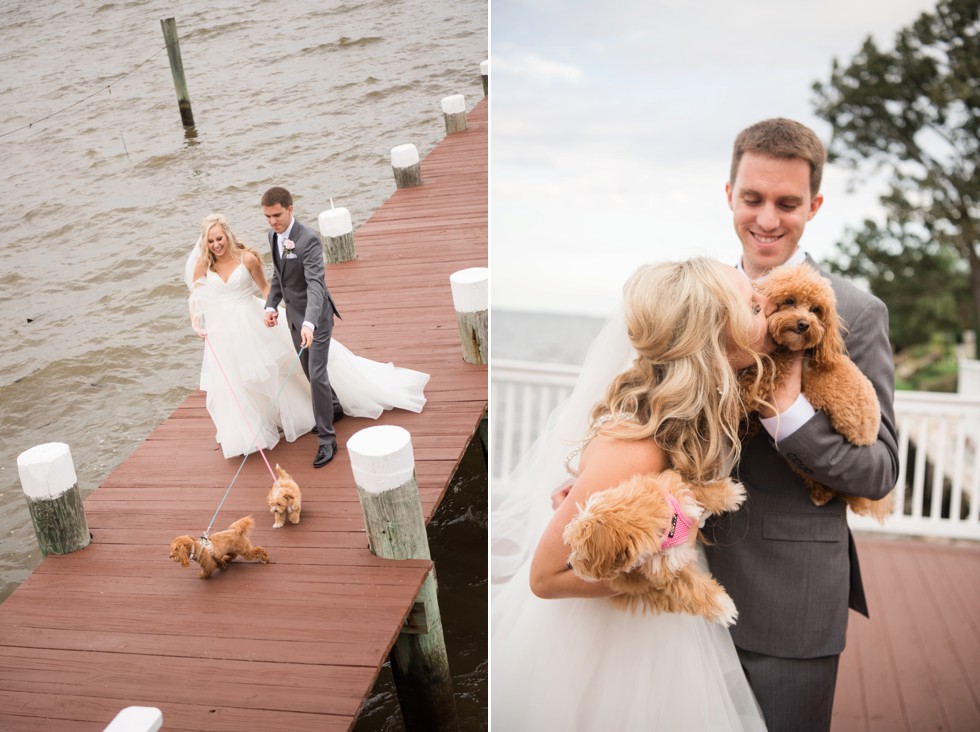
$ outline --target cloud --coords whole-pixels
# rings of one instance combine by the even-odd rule
[[[575,64],[561,62],[546,58],[536,53],[515,49],[510,52],[504,51],[499,53],[495,51],[493,57],[493,65],[494,83],[509,83],[505,80],[501,82],[500,78],[508,75],[522,77],[523,83],[536,84],[549,84],[555,82],[570,84],[578,84],[584,77],[584,71]]]

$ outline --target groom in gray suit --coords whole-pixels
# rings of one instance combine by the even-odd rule
[[[271,328],[277,324],[279,302],[285,303],[287,321],[295,349],[304,348],[300,361],[311,385],[313,408],[319,445],[313,464],[317,469],[332,461],[337,449],[334,421],[343,417],[343,411],[330,385],[327,367],[334,317],[339,316],[325,283],[324,261],[321,242],[317,234],[292,216],[293,202],[290,193],[282,187],[272,187],[261,198],[263,212],[270,227],[269,240],[273,256],[273,272],[266,304],[265,324]]]
[[[846,521],[844,502],[838,498],[819,508],[811,502],[808,489],[788,464],[793,463],[820,483],[840,493],[880,499],[897,484],[898,452],[893,406],[894,368],[888,336],[888,312],[883,302],[839,277],[822,272],[831,281],[846,328],[844,335],[849,355],[874,386],[881,406],[882,420],[876,444],[857,448],[834,431],[826,414],[815,410],[801,393],[802,359],[796,362],[792,374],[773,397],[778,411],[760,415],[763,428],[743,443],[737,474],[749,496],[739,511],[716,518],[705,527],[708,559],[714,575],[730,593],[740,613],[731,633],[748,679],[761,706],[770,732],[826,732],[830,727],[839,656],[844,648],[849,607],[868,616],[855,546]],[[738,267],[752,280],[760,279],[775,265],[804,262],[817,266],[798,245],[806,224],[824,202],[819,190],[826,150],[812,130],[792,120],[774,119],[758,123],[740,133],[735,143],[727,195],[743,250]]]

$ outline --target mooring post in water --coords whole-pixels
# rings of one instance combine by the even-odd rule
[[[346,444],[367,530],[370,550],[377,556],[393,559],[431,559],[422,507],[415,475],[415,466],[410,434],[402,428],[390,424],[363,429],[353,435]],[[459,729],[448,659],[438,603],[435,571],[432,567],[422,586],[407,624],[397,639],[390,655],[392,671],[406,729],[415,732],[431,730],[453,732]]]
[[[348,209],[343,207],[333,207],[331,199],[331,208],[319,213],[318,223],[323,242],[324,259],[327,264],[334,264],[352,260],[356,258],[356,250],[351,217]]]
[[[441,102],[447,134],[451,134],[464,131],[467,129],[466,115],[465,110],[465,96],[458,94],[443,98]]]
[[[88,546],[91,538],[80,495],[70,450],[67,444],[54,442],[38,445],[21,453],[17,460],[18,471],[41,552],[45,557],[49,554],[66,554]]]
[[[489,90],[489,67],[490,63],[489,60],[484,60],[480,65],[483,87],[485,96],[488,96]]]
[[[176,91],[181,118],[184,127],[194,127],[194,121],[183,69],[175,20],[174,18],[161,19],[161,24],[167,48],[169,61]]]
[[[416,145],[408,143],[397,146],[391,149],[391,162],[397,189],[417,186],[422,184],[420,158]]]
[[[476,364],[487,364],[488,338],[488,304],[489,294],[488,289],[489,269],[481,267],[457,271],[450,276],[450,281],[454,306],[456,311],[464,362]]]

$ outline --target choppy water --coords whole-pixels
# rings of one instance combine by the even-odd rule
[[[296,217],[311,224],[330,201],[350,209],[355,229],[395,190],[390,167],[390,148],[411,141],[424,157],[446,134],[439,100],[451,94],[464,93],[470,110],[483,95],[479,63],[487,57],[487,1],[380,0],[272,3],[213,0],[205,3],[182,0],[103,1],[7,0],[0,8],[0,173],[4,200],[0,212],[0,289],[4,294],[0,338],[0,602],[41,561],[15,467],[18,453],[51,440],[69,443],[83,496],[95,488],[182,402],[196,384],[202,346],[187,325],[182,266],[203,217],[214,210],[226,214],[238,234],[263,250],[265,225],[258,202],[264,189],[280,183],[294,192]],[[182,127],[160,22],[175,16],[196,128],[191,132]]]

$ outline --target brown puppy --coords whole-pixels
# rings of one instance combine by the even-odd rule
[[[274,483],[267,496],[267,501],[270,511],[274,516],[273,528],[281,528],[287,518],[291,524],[298,524],[300,519],[302,496],[298,484],[277,463],[275,468],[278,478]]]
[[[759,291],[766,295],[778,309],[768,319],[770,334],[778,347],[769,360],[765,360],[762,378],[756,382],[754,366],[744,370],[739,376],[748,412],[758,411],[759,407],[785,377],[795,353],[807,351],[803,369],[802,392],[815,409],[825,411],[835,430],[854,445],[865,446],[875,444],[880,424],[880,407],[876,393],[870,381],[847,356],[836,306],[836,298],[829,280],[808,264],[775,267],[759,284]],[[890,495],[878,501],[856,496],[842,496],[850,508],[860,514],[872,516],[881,522],[892,512],[894,498]],[[838,495],[789,464],[809,486],[814,505],[823,505]]]
[[[197,561],[201,567],[200,578],[205,579],[210,577],[216,569],[225,569],[228,562],[240,555],[243,559],[252,560],[257,559],[263,563],[269,563],[269,556],[263,547],[253,546],[247,536],[254,525],[254,519],[250,516],[235,521],[227,530],[220,531],[206,538],[197,538],[187,535],[180,536],[174,539],[170,547],[170,558],[186,568],[191,560]]]
[[[612,597],[613,601],[628,608],[672,613],[681,612],[701,615],[726,626],[733,625],[738,613],[726,591],[697,563],[697,550],[685,536],[697,532],[701,515],[736,510],[744,500],[745,494],[741,485],[728,479],[697,487],[686,484],[676,472],[668,470],[659,474],[637,475],[612,488],[593,493],[565,529],[562,537],[571,549],[569,564],[575,574],[586,580],[607,582],[622,594]]]

